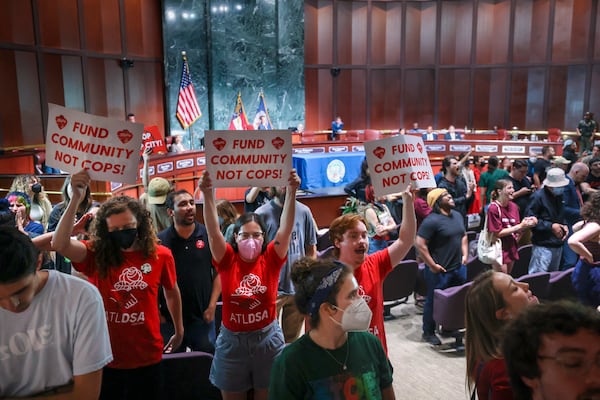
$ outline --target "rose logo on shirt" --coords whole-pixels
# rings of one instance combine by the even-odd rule
[[[372,297],[366,294],[362,285],[359,285],[357,293],[358,293],[358,295],[364,299],[366,303],[370,303]]]
[[[114,285],[115,290],[120,291],[130,291],[133,289],[145,289],[148,285],[143,279],[142,271],[134,267],[129,267],[124,269],[121,273],[119,277],[119,281]]]

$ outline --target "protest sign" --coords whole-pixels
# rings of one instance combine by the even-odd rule
[[[48,122],[46,136],[46,164],[73,174],[83,169],[88,170],[90,177],[95,180],[128,183],[136,183],[139,160],[139,153],[142,140],[143,124],[139,124],[92,115],[53,104],[48,104]]]
[[[406,189],[410,183],[413,189],[436,187],[433,171],[422,138],[408,135],[399,135],[389,138],[367,142],[364,145],[372,183],[377,196],[381,196],[400,192]]]
[[[166,153],[167,151],[165,141],[162,135],[159,130],[158,126],[145,126],[144,131],[142,137],[143,142],[141,147],[140,156],[144,151],[145,149],[152,148],[152,153],[157,154]]]
[[[258,187],[271,186],[286,186],[292,166],[292,139],[291,132],[284,130],[232,131],[205,131],[205,142],[206,168],[210,175],[215,187],[235,187],[254,186]]]

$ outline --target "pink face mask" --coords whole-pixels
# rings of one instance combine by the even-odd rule
[[[260,255],[262,248],[262,240],[251,238],[239,240],[237,244],[240,255],[245,259],[250,260],[254,260]]]

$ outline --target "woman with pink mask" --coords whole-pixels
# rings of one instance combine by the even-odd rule
[[[476,391],[479,400],[510,400],[514,399],[501,349],[503,327],[507,321],[513,318],[522,310],[532,304],[538,304],[538,299],[531,292],[527,283],[517,282],[509,275],[491,270],[478,275],[467,292],[465,304],[466,344],[466,366],[467,386],[474,396]]]
[[[301,182],[293,169],[289,176],[279,230],[271,242],[265,242],[266,226],[259,215],[254,213],[243,214],[235,224],[231,241],[227,243],[220,229],[214,192],[210,175],[205,171],[199,182],[199,188],[204,196],[203,214],[214,265],[221,277],[223,306],[222,311],[222,325],[215,347],[215,352],[209,379],[220,390],[225,400],[246,399],[250,390],[254,390],[254,399],[266,400],[268,396],[269,379],[272,362],[284,347],[284,337],[276,317],[276,301],[280,270],[286,260],[294,223],[296,191]]]

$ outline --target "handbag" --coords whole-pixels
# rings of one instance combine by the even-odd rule
[[[503,265],[502,248],[502,243],[500,238],[495,238],[495,234],[488,231],[488,217],[486,214],[484,227],[480,234],[477,245],[477,252],[478,258],[483,264],[499,265]],[[499,215],[501,216],[500,208],[497,204]]]

